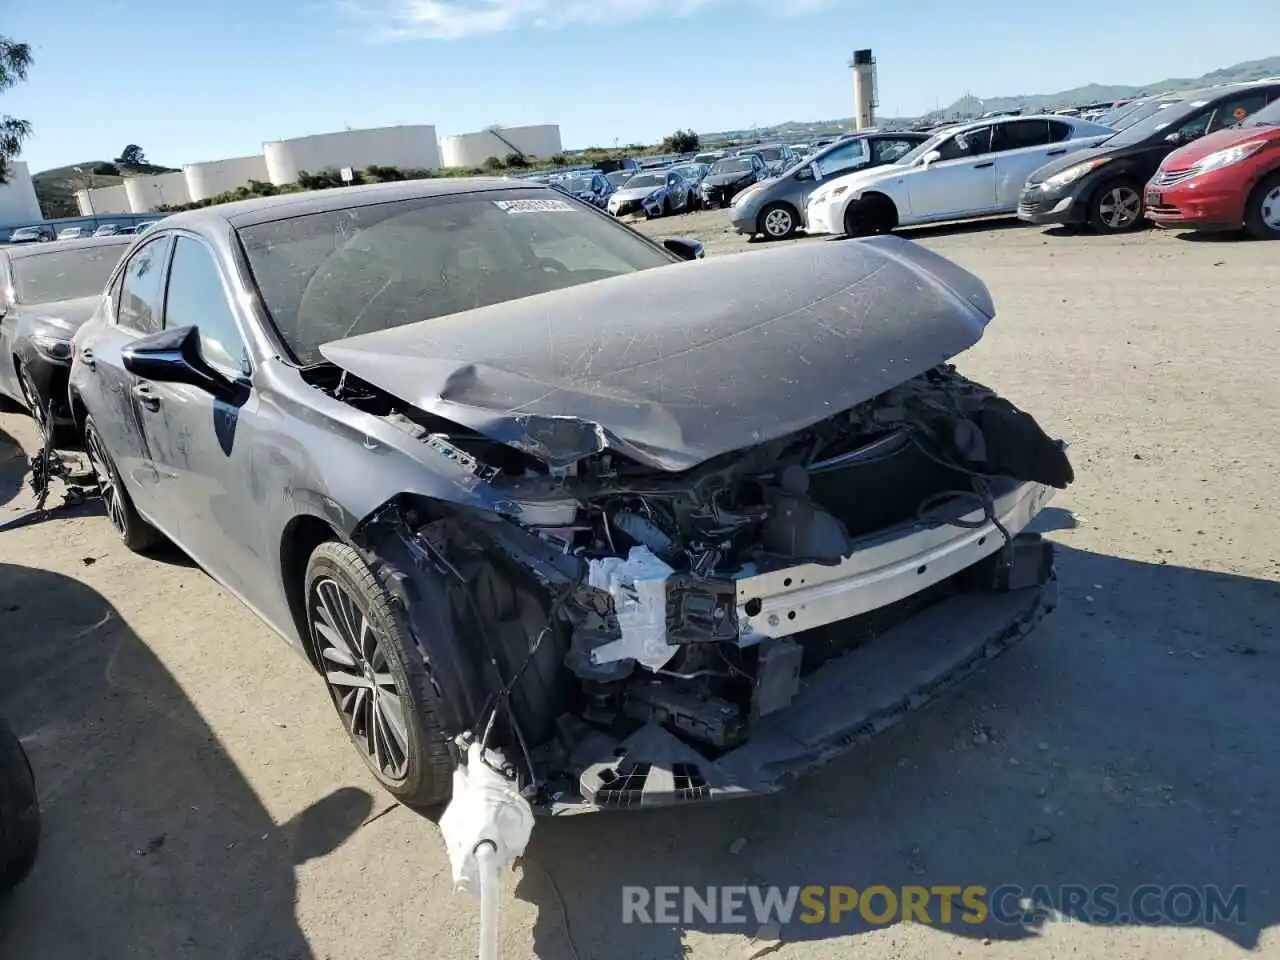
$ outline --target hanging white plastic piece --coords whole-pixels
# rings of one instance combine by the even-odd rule
[[[497,960],[500,886],[499,871],[523,854],[531,835],[534,819],[530,805],[520,794],[515,780],[505,775],[506,762],[499,751],[482,748],[478,741],[467,746],[467,760],[454,771],[452,799],[438,822],[451,864],[455,891],[465,891],[480,899],[479,960]]]
[[[614,557],[589,561],[588,585],[606,591],[612,596],[621,637],[591,650],[592,661],[600,664],[632,659],[651,670],[662,669],[679,649],[667,643],[666,614],[666,581],[675,570],[659,558],[648,547],[636,546],[631,549],[627,559]]]

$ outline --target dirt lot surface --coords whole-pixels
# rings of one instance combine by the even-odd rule
[[[787,925],[776,958],[1095,957],[1194,960],[1280,953],[1280,643],[1280,519],[1275,492],[1280,469],[1280,244],[1185,240],[1152,232],[1114,240],[992,225],[912,234],[985,278],[1001,312],[985,338],[959,365],[1034,413],[1052,433],[1070,440],[1079,480],[1042,518],[1059,548],[1062,605],[1039,630],[949,700],[917,713],[873,743],[773,799],[683,811],[579,818],[538,825],[527,859],[506,884],[501,924],[503,957],[744,958],[756,926],[623,926],[622,885],[1017,885],[1116,884],[1122,900],[1138,884],[1247,887],[1243,921],[1216,925],[1051,923],[1042,926],[869,924],[854,914],[837,925]],[[44,850],[32,878],[0,907],[0,956],[14,960],[149,958],[391,960],[472,956],[476,904],[454,895],[436,826],[381,795],[344,739],[321,686],[303,662],[236,601],[177,553],[147,560],[125,552],[93,505],[0,535],[0,708],[24,738],[40,780],[45,816]],[[0,414],[0,517],[27,504],[19,445],[30,446],[34,432],[21,414]],[[723,211],[645,224],[653,235],[697,235],[714,255],[764,248],[725,232]]]

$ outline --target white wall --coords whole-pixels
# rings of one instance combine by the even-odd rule
[[[183,170],[190,202],[200,201],[247,184],[249,180],[267,181],[269,177],[266,161],[262,155],[246,156],[184,165]]]
[[[511,144],[528,156],[546,158],[562,152],[562,142],[558,124],[500,128],[497,132],[485,131],[445,138],[441,145],[443,165],[447,167],[479,167],[490,157],[505,159],[512,151]]]
[[[372,165],[435,169],[441,165],[435,127],[428,125],[405,125],[390,127],[345,131],[264,143],[264,154],[271,182],[278,185],[296,182],[301,171],[312,173],[349,167],[359,170]]]
[[[75,194],[80,214],[86,216],[101,214],[131,213],[129,199],[124,184],[79,190]]]
[[[41,213],[27,163],[20,161],[10,161],[8,165],[8,183],[0,185],[0,226],[21,226],[41,219]]]
[[[143,213],[150,212],[163,205],[173,205],[189,203],[190,199],[185,173],[179,171],[164,174],[129,177],[125,179],[124,184],[130,210],[135,213]]]

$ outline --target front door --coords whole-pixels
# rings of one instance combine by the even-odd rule
[[[996,188],[996,162],[991,152],[992,130],[990,124],[956,133],[938,146],[940,158],[928,168],[913,170],[908,178],[911,219],[919,221],[948,219],[987,213],[995,206]]]
[[[264,539],[252,520],[255,497],[252,452],[259,399],[250,386],[250,362],[231,297],[213,250],[195,237],[180,233],[175,240],[162,318],[166,329],[196,326],[204,359],[231,379],[244,385],[243,393],[233,400],[215,397],[205,390],[184,384],[147,382],[140,405],[145,431],[164,500],[174,514],[175,538],[200,564],[233,589],[248,597],[258,592],[250,588],[262,569]]]
[[[124,369],[121,350],[138,338],[160,330],[167,260],[172,240],[168,233],[146,241],[133,251],[108,293],[106,322],[93,328],[92,335],[77,339],[77,363],[89,369],[92,375],[81,381],[81,394],[88,409],[102,414],[94,420],[103,442],[137,508],[166,533],[174,532],[160,512],[162,505],[155,493],[157,477],[146,443],[137,400],[137,384],[133,375]]]

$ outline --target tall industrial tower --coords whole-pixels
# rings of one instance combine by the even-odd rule
[[[870,49],[855,50],[848,65],[853,71],[854,93],[854,120],[855,130],[860,131],[873,127],[875,122],[875,108],[879,105],[876,69],[876,61]]]

